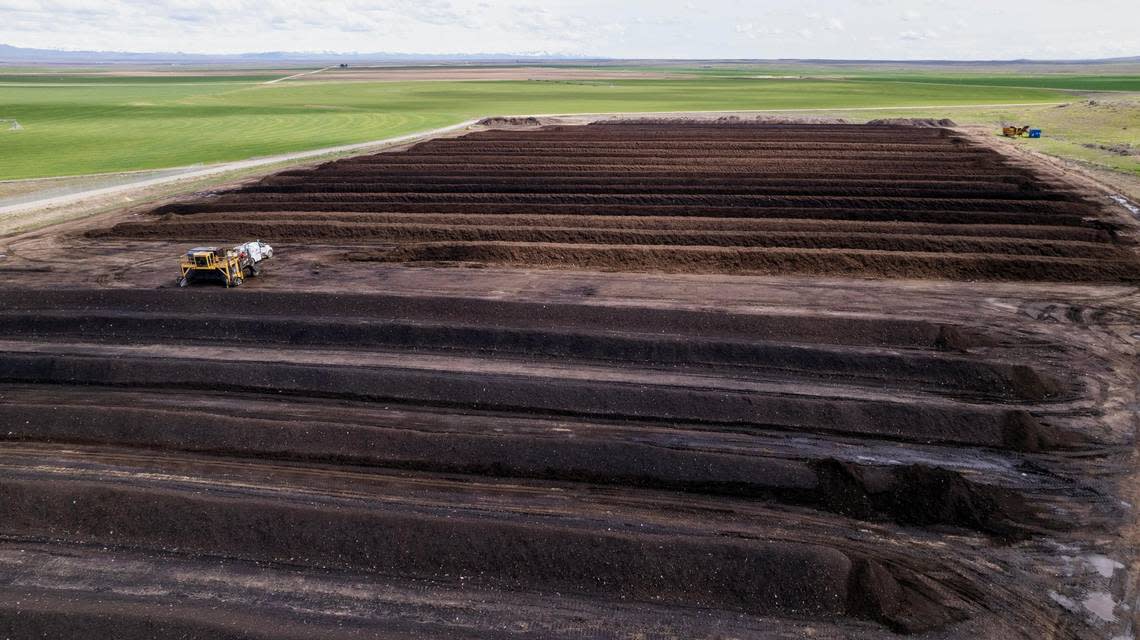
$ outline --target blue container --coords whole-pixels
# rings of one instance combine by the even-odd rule
[[[1042,129],[1030,129],[1028,134],[1030,138],[1042,138]]]

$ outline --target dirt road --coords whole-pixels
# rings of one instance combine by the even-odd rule
[[[303,72],[280,78],[278,78],[264,82],[263,84],[274,84],[286,81],[294,80],[314,75],[328,70],[334,68],[333,66],[325,66],[327,67]]]

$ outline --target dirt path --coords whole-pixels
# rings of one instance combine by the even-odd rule
[[[322,68],[304,72],[285,77],[264,82],[263,84],[274,84],[320,73],[328,70],[334,68],[333,66],[329,66]]]

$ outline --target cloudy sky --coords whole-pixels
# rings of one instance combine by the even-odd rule
[[[1110,57],[1140,55],[1140,0],[699,0],[0,0],[0,44],[44,48],[221,53],[261,51],[303,51],[441,53],[548,53],[617,57],[710,58],[982,59]]]

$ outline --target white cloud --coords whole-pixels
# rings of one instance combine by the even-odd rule
[[[936,31],[928,30],[921,31],[913,30],[901,32],[899,37],[903,40],[914,41],[930,40],[937,39],[939,36]]]
[[[752,23],[745,23],[735,25],[736,32],[742,34],[751,39],[759,39],[784,35],[784,31],[778,27],[759,25]]]
[[[306,0],[0,0],[0,43],[29,47],[146,51],[237,52],[270,50],[458,53],[542,51],[617,57],[734,58],[1011,58],[1140,55],[1140,42],[1134,25],[1140,24],[1140,3],[1130,0],[1097,0],[1095,6],[1063,0],[809,0],[797,6],[777,0],[329,0],[316,3]],[[1010,16],[1017,16],[1016,28],[1010,28]]]

